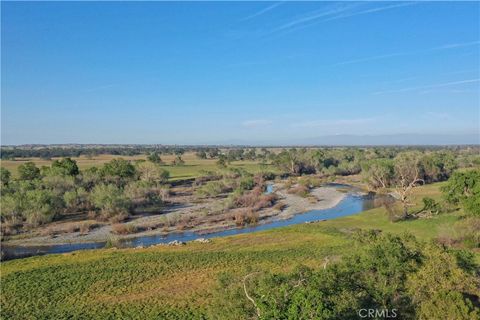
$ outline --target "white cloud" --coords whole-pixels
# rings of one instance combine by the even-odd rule
[[[252,128],[266,126],[271,125],[273,122],[271,120],[261,119],[253,119],[251,120],[247,120],[242,122],[242,126],[249,128]]]

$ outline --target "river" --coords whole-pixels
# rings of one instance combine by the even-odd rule
[[[289,219],[283,220],[278,220],[272,219],[258,225],[219,231],[207,234],[200,234],[193,232],[172,233],[166,236],[158,235],[152,235],[120,240],[119,247],[134,247],[143,246],[145,247],[162,243],[167,243],[175,240],[185,242],[194,240],[200,238],[214,238],[254,232],[292,225],[311,222],[321,220],[327,220],[345,216],[353,215],[372,208],[376,206],[375,195],[371,194],[365,195],[359,194],[357,189],[347,185],[329,184],[329,186],[335,186],[341,188],[346,189],[347,194],[342,201],[332,208],[320,210],[314,210],[296,215]],[[65,253],[80,250],[101,248],[105,247],[106,242],[93,242],[91,243],[81,243],[61,244],[40,246],[2,245],[2,260],[7,260],[27,257],[37,255],[60,253]],[[266,192],[272,192],[272,187],[268,187]]]

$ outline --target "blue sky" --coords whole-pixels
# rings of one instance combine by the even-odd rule
[[[412,134],[435,135],[479,134],[480,6],[478,2],[204,2],[143,2],[139,3],[87,2],[81,3],[59,2],[42,3],[2,2],[1,123],[2,144],[47,143],[157,143],[174,144],[229,143],[282,143],[311,141],[332,135],[385,135]]]

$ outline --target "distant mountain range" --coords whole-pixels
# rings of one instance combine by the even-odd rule
[[[410,146],[421,145],[431,146],[452,145],[480,145],[480,134],[470,133],[472,134],[402,134],[380,135],[329,135],[309,138],[275,139],[270,139],[250,141],[246,139],[232,139],[221,141],[216,141],[201,143],[169,144],[167,138],[164,144],[161,140],[157,143],[140,143],[136,144],[130,143],[126,144],[116,143],[109,144],[101,143],[81,143],[47,144],[27,144],[17,145],[17,147],[30,148],[56,147],[65,148],[84,148],[107,147],[134,147],[138,146],[151,147],[158,147],[162,146],[166,147],[179,146],[191,147],[198,146],[215,146],[219,147],[224,146],[295,146],[381,146],[404,145]],[[15,145],[3,145],[3,147],[12,147]]]
[[[381,135],[331,135],[299,139],[292,139],[279,141],[269,140],[259,141],[231,140],[216,144],[227,145],[235,145],[290,146],[362,146],[385,145],[480,145],[480,134],[473,134],[403,134]]]

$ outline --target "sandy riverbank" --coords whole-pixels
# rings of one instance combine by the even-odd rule
[[[342,201],[347,193],[338,191],[336,187],[325,186],[312,189],[307,197],[303,197],[293,194],[286,193],[283,183],[275,183],[273,192],[279,197],[277,202],[286,205],[282,210],[277,210],[273,208],[269,208],[259,211],[259,225],[281,219],[288,219],[298,214],[313,210],[319,210],[328,209],[334,207]],[[31,235],[22,239],[16,239],[5,242],[5,244],[12,245],[51,245],[81,243],[99,242],[103,242],[113,238],[120,240],[148,236],[153,236],[157,235],[162,236],[179,231],[174,228],[164,229],[155,229],[124,235],[113,235],[111,225],[104,225],[90,231],[88,234],[81,234],[77,232],[59,234],[53,237],[46,235]],[[169,215],[201,214],[207,210],[210,210],[219,205],[219,199],[213,199],[203,203],[190,203],[180,206],[173,206],[167,209],[161,214],[138,217],[127,223],[137,226],[147,223],[154,223],[164,218]],[[230,220],[221,220],[213,223],[209,222],[203,223],[183,231],[196,232],[203,234],[236,228],[235,222]]]
[[[301,197],[293,194],[289,194],[282,190],[277,191],[277,194],[281,197],[280,200],[284,202],[287,206],[277,217],[280,219],[287,219],[292,217],[293,215],[313,210],[322,210],[334,207],[343,200],[346,194],[337,190],[337,188],[331,187],[320,187],[312,190],[308,197]]]

